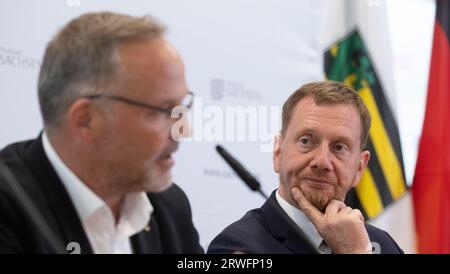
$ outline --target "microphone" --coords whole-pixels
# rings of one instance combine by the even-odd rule
[[[229,165],[235,172],[245,183],[252,191],[256,191],[260,193],[265,199],[268,199],[268,197],[263,191],[261,188],[260,183],[232,156],[221,146],[217,144],[216,149],[217,151]]]

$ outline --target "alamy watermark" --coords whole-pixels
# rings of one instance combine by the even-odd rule
[[[66,0],[66,5],[69,7],[77,7],[81,6],[81,0]]]
[[[261,152],[272,152],[274,136],[278,134],[281,124],[281,109],[279,106],[261,105],[232,106],[204,105],[202,98],[195,98],[193,108],[190,112],[185,106],[177,106],[172,111],[172,118],[178,119],[173,125],[171,129],[171,135],[173,139],[177,141],[181,139],[188,142],[198,142],[202,141],[211,142],[244,142],[244,141],[261,143],[260,148]]]

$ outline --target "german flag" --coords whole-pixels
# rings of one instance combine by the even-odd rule
[[[408,189],[405,180],[401,147],[398,129],[397,125],[377,74],[366,47],[358,30],[354,30],[345,37],[331,46],[325,53],[325,69],[326,77],[331,80],[343,82],[354,89],[362,97],[372,116],[372,123],[367,148],[371,154],[371,158],[358,186],[347,194],[346,202],[349,206],[360,209],[366,219],[374,218],[388,206],[406,193]]]
[[[450,16],[450,5],[448,0],[438,0],[437,2],[431,62],[429,75],[428,90],[425,115],[412,189],[415,215],[418,250],[419,253],[450,253],[450,144],[449,140],[450,134]]]

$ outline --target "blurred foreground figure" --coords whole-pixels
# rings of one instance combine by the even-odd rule
[[[29,211],[4,176],[0,176],[0,253],[47,253],[68,251],[86,253],[202,253],[198,235],[191,218],[190,206],[184,192],[171,181],[172,154],[177,150],[178,144],[171,134],[171,128],[179,119],[171,117],[171,110],[177,106],[191,107],[192,95],[186,84],[182,60],[175,48],[163,38],[164,28],[151,17],[135,17],[112,13],[91,13],[80,16],[68,23],[49,43],[41,66],[38,89],[40,106],[45,129],[37,139],[10,145],[0,152],[3,169],[12,173],[38,213]],[[48,242],[52,237],[64,250],[58,250]],[[43,217],[36,222],[37,214]]]

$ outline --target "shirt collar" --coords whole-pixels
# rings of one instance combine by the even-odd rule
[[[120,220],[118,224],[118,229],[126,236],[130,237],[145,228],[148,224],[150,220],[150,217],[154,209],[147,196],[144,192],[138,192],[134,193],[130,193],[125,196],[124,202],[121,211],[121,216]]]
[[[48,159],[59,177],[68,193],[73,204],[79,216],[83,222],[99,208],[105,204],[103,200],[85,185],[66,165],[59,156],[52,146],[45,131],[42,136],[43,147]]]
[[[42,136],[43,147],[48,159],[59,177],[68,193],[71,200],[80,218],[84,224],[100,209],[105,208],[110,210],[106,203],[73,173],[62,160],[52,146],[45,131]],[[143,229],[149,223],[150,217],[154,209],[147,196],[143,191],[136,193],[130,193],[125,196],[123,205],[121,209],[120,219],[118,225],[122,229],[130,236]]]
[[[276,199],[280,206],[285,212],[302,230],[312,242],[317,249],[322,242],[322,238],[313,224],[301,210],[293,206],[283,199],[277,189],[276,194]]]

